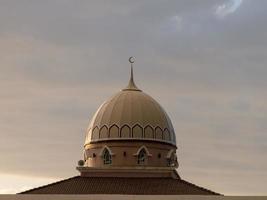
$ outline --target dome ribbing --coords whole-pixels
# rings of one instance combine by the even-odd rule
[[[170,119],[167,114],[157,101],[145,93],[138,89],[134,82],[132,68],[131,69],[131,77],[128,86],[124,89],[102,104],[97,111],[91,121],[87,130],[87,135],[85,145],[94,142],[106,140],[152,140],[170,143],[176,146],[176,140],[174,130]]]

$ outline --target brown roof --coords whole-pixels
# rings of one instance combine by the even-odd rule
[[[130,178],[108,177],[85,177],[77,176],[71,178],[33,189],[20,193],[23,194],[117,194],[140,195],[219,195],[219,194],[192,184],[184,180],[179,179],[165,178]]]

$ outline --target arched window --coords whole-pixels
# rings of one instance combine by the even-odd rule
[[[112,157],[109,151],[107,151],[109,150],[105,148],[103,154],[103,161],[104,165],[108,165],[112,164]]]
[[[142,149],[141,149],[138,155],[138,159],[137,162],[139,165],[143,165],[146,164],[147,156],[147,154],[144,148]]]
[[[167,160],[167,163],[169,167],[173,167],[177,168],[179,166],[177,158],[176,151],[173,149],[169,151],[167,157],[166,156]]]
[[[135,154],[132,155],[136,156],[137,160],[137,164],[140,165],[147,165],[148,163],[148,158],[152,156],[152,154],[150,154],[146,146],[141,146],[137,151]]]

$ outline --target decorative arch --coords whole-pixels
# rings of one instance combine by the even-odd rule
[[[155,132],[155,138],[158,139],[162,140],[163,138],[163,133],[161,128],[160,127],[156,127]]]
[[[167,141],[170,141],[171,139],[169,130],[166,128],[165,127],[163,134],[163,139]]]
[[[109,138],[119,138],[119,127],[115,124],[111,126],[109,130]]]
[[[145,146],[141,146],[138,150],[136,154],[134,154],[137,158],[137,164],[140,165],[146,165],[148,162],[148,157],[151,156],[152,156],[149,152],[147,148]]]
[[[107,138],[108,138],[108,128],[105,124],[104,126],[102,126],[99,133],[99,137],[100,139]]]
[[[99,129],[97,125],[96,128],[95,126],[92,132],[92,138],[91,136],[92,140],[94,140],[99,139]]]
[[[134,156],[138,156],[141,150],[144,149],[147,155],[150,157],[153,155],[151,154],[150,154],[146,146],[145,147],[144,145],[140,147],[134,155]]]
[[[99,154],[99,156],[101,156],[102,157],[105,150],[107,150],[108,151],[110,155],[114,156],[116,154],[112,153],[112,152],[110,148],[106,145],[103,147],[102,148]]]
[[[106,165],[111,165],[112,163],[112,158],[114,155],[111,150],[108,146],[105,146],[101,149],[100,154],[100,155],[103,160],[103,164]]]
[[[132,129],[132,137],[135,138],[143,138],[143,131],[142,127],[138,124],[136,124]]]
[[[121,127],[120,133],[120,137],[123,138],[130,138],[131,136],[131,130],[129,126],[127,125],[125,125]]]
[[[175,149],[171,149],[167,154],[166,159],[167,157],[167,164],[169,167],[173,167],[177,168],[179,166],[177,157],[176,152],[176,150]]]
[[[148,161],[148,160],[147,156],[148,158],[146,151],[143,149],[141,149],[141,150],[137,156],[137,164],[140,165],[146,165]]]
[[[153,139],[154,137],[154,132],[153,128],[149,125],[147,125],[144,130],[144,138],[148,138]]]
[[[175,154],[176,150],[174,149],[170,149],[172,150],[169,150],[166,156],[167,159],[171,157],[174,152]]]

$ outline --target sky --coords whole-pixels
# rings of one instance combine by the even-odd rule
[[[86,129],[95,111],[108,98],[127,85],[130,71],[128,60],[130,56],[135,56],[134,73],[136,85],[155,99],[165,108],[171,119],[176,133],[179,165],[178,172],[183,179],[226,195],[267,195],[266,185],[267,179],[267,77],[267,1],[261,0],[146,0],[142,1],[118,0],[111,1],[97,0],[93,1],[79,0],[0,0],[0,154],[0,193],[13,193],[73,176],[79,175],[75,168],[82,155]]]

